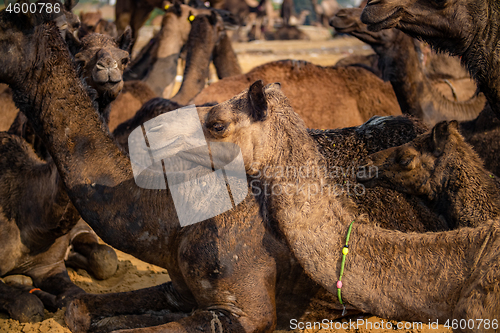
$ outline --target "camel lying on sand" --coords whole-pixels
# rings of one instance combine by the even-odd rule
[[[444,217],[451,230],[460,227],[476,227],[488,221],[497,219],[500,215],[500,193],[499,184],[495,176],[484,168],[481,158],[477,154],[458,132],[458,125],[456,121],[438,123],[430,133],[425,134],[402,146],[387,149],[368,156],[365,160],[365,168],[377,167],[377,173],[367,174],[361,174],[356,178],[367,186],[383,186],[421,197],[428,207]]]
[[[66,321],[73,331],[105,331],[162,324],[161,328],[173,332],[217,328],[232,332],[270,332],[276,327],[287,327],[291,318],[336,318],[341,316],[342,308],[333,295],[311,281],[291,254],[279,230],[265,220],[254,197],[249,195],[235,208],[202,222],[181,228],[171,196],[167,190],[150,190],[139,187],[135,182],[129,158],[120,151],[105,128],[77,75],[65,45],[53,23],[40,23],[38,15],[32,17],[36,26],[22,14],[13,16],[0,12],[0,52],[7,50],[2,43],[9,43],[12,54],[0,54],[0,82],[7,82],[15,92],[15,96],[54,159],[67,190],[68,195],[82,216],[105,242],[142,260],[168,269],[172,282],[151,288],[122,294],[83,295],[68,306]],[[360,127],[327,131],[313,131],[309,133],[332,164],[341,163],[344,172],[367,154],[407,142],[425,130],[421,124],[403,117],[375,118]],[[350,192],[354,200],[366,201],[365,212],[379,222],[405,230],[435,230],[440,221],[416,203],[410,196],[385,189],[368,189],[365,196]],[[333,174],[331,182],[346,184],[353,176],[351,171]],[[53,64],[47,73],[32,71],[31,64]],[[25,48],[42,42],[47,48],[38,48],[38,53],[24,52]],[[13,24],[13,20],[24,23],[23,27]],[[37,74],[26,77],[25,72]]]
[[[500,316],[500,272],[498,265],[500,238],[500,219],[490,221],[475,229],[465,228],[448,232],[422,234],[406,233],[385,230],[367,223],[367,218],[345,194],[331,196],[324,172],[310,172],[305,176],[292,172],[278,172],[293,167],[297,169],[306,164],[310,170],[322,170],[326,163],[316,144],[309,135],[303,122],[293,110],[278,83],[265,86],[258,80],[247,90],[216,106],[199,109],[199,115],[205,135],[211,147],[217,147],[220,142],[236,144],[241,150],[250,184],[261,190],[256,197],[269,223],[283,233],[288,244],[306,272],[317,282],[332,293],[338,293],[339,303],[352,310],[356,309],[394,320],[421,321],[438,320],[442,322],[461,319],[473,322],[487,319],[488,325],[476,329],[488,331],[498,329],[490,326]],[[191,161],[192,155],[185,155]]]

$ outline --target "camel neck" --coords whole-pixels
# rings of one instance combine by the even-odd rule
[[[470,72],[472,77],[477,81],[479,89],[484,93],[496,116],[500,118],[500,35],[498,25],[500,21],[500,6],[498,1],[487,1],[488,4],[487,17],[483,15],[477,15],[481,22],[476,22],[476,26],[479,27],[467,49],[462,56],[462,62],[466,65]]]
[[[167,191],[154,191],[141,189],[135,184],[129,160],[117,147],[99,116],[76,73],[66,46],[54,24],[45,24],[37,27],[31,41],[37,44],[38,54],[32,54],[37,60],[23,84],[13,87],[15,102],[31,122],[36,133],[40,136],[52,157],[67,188],[67,193],[82,217],[106,243],[128,253],[140,254],[141,259],[153,263],[159,263],[160,256],[147,250],[151,246],[161,247],[172,236],[171,231],[179,227],[175,222],[170,225],[169,201]],[[138,237],[144,237],[145,241],[138,241]],[[147,211],[140,208],[149,205]]]
[[[394,30],[396,37],[394,41],[388,45],[372,44],[373,49],[379,56],[379,66],[383,72],[384,80],[390,80],[401,108],[402,112],[423,119],[425,111],[421,103],[421,97],[429,94],[430,90],[429,84],[426,80],[413,39],[400,31]]]
[[[215,46],[213,52],[213,62],[218,74],[218,78],[221,79],[228,77],[242,74],[242,71],[228,35],[224,33],[219,42]]]
[[[450,300],[458,300],[462,286],[470,278],[471,272],[480,260],[479,251],[491,230],[498,230],[497,224],[484,226],[478,229],[467,229],[447,233],[409,234],[386,230],[368,224],[364,215],[359,215],[357,206],[346,196],[326,192],[327,184],[321,172],[315,172],[322,164],[322,159],[317,150],[313,149],[306,131],[289,130],[281,139],[282,144],[273,138],[272,142],[277,144],[275,155],[269,164],[273,169],[262,167],[259,174],[260,193],[257,198],[266,211],[271,224],[278,224],[295,256],[307,273],[333,294],[337,294],[337,282],[341,267],[342,250],[349,225],[354,220],[343,277],[342,298],[348,309],[356,309],[381,316],[413,321],[420,320],[452,318],[453,310]],[[437,305],[422,312],[422,304]],[[283,136],[283,126],[276,125],[281,131],[276,136]],[[295,168],[305,166],[301,173]],[[456,272],[463,272],[459,277]],[[339,302],[338,309],[343,309]]]
[[[183,81],[177,94],[171,100],[183,105],[188,104],[190,100],[196,96],[204,87],[208,77],[211,54],[216,42],[214,35],[213,28],[209,21],[206,17],[199,16],[193,21],[191,31],[186,45],[187,49],[186,63]]]
[[[426,124],[433,125],[440,121],[453,119],[460,120],[467,120],[475,118],[483,109],[486,101],[484,97],[475,95],[470,100],[462,102],[450,101],[434,88],[430,80],[425,74],[414,39],[400,31],[394,30],[397,35],[397,40],[389,46],[374,46],[373,48],[379,56],[379,66],[382,67],[385,79],[389,79],[394,90],[403,113],[409,114],[423,120]]]

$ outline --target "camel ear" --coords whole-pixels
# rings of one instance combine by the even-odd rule
[[[436,126],[432,129],[432,133],[431,135],[432,139],[432,143],[433,155],[437,156],[441,155],[444,151],[447,144],[450,136],[454,130],[456,131],[458,127],[458,123],[455,121],[449,122],[444,121],[434,125]]]
[[[73,56],[77,54],[81,49],[82,48],[82,44],[79,38],[73,34],[68,32],[67,34],[66,32],[65,39],[66,43],[70,52]],[[77,31],[78,30],[74,31],[77,32]]]
[[[121,36],[118,37],[115,41],[120,49],[124,50],[125,51],[130,52],[130,48],[132,43],[132,31],[129,25],[127,27]]]
[[[268,107],[264,92],[264,85],[262,80],[258,80],[251,85],[248,92],[248,98],[251,110],[251,116],[257,121],[262,121],[267,117]]]
[[[213,11],[211,11],[211,13],[208,17],[209,23],[213,26],[215,26],[218,20],[217,14]]]

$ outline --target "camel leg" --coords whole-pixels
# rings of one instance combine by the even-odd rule
[[[93,231],[81,218],[76,226],[72,229],[71,233],[75,235],[71,237],[72,251],[66,260],[66,265],[72,267],[81,268],[90,272],[98,279],[103,280],[108,278],[115,274],[118,266],[118,259],[115,251],[107,245],[99,244],[97,235]]]
[[[204,332],[215,333],[225,332],[238,333],[265,332],[272,331],[271,326],[266,329],[259,329],[262,323],[257,321],[253,322],[253,320],[258,320],[243,317],[239,317],[224,310],[216,309],[207,311],[196,311],[193,315],[177,321],[162,325],[151,327],[121,330],[113,331],[113,333],[192,333]]]
[[[179,294],[171,282],[160,285],[129,292],[102,294],[89,294],[81,295],[70,303],[66,311],[65,320],[67,324],[73,332],[86,332],[89,330],[98,332],[103,331],[109,331],[125,327],[143,327],[148,325],[161,324],[187,316],[192,310],[196,306],[194,300],[186,298]],[[156,315],[152,315],[152,313],[156,312]]]
[[[37,296],[22,289],[11,286],[6,284],[2,281],[0,281],[0,309],[6,311],[12,319],[22,322],[33,322],[42,321],[44,314],[44,307],[42,301]],[[30,290],[34,287],[26,287]]]
[[[69,233],[64,237],[59,237],[53,245],[46,251],[37,256],[32,259],[33,266],[21,273],[27,275],[32,278],[34,286],[41,289],[46,292],[55,296],[55,298],[45,296],[42,300],[46,308],[50,311],[54,311],[59,308],[63,307],[75,296],[85,293],[82,289],[76,286],[70,279],[64,263],[64,258],[69,246]]]

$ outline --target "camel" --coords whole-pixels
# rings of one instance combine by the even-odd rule
[[[183,81],[179,90],[170,100],[185,105],[203,89],[208,78],[209,70],[210,58],[216,44],[218,44],[221,36],[225,34],[223,23],[221,18],[213,11],[209,16],[203,15],[199,15],[193,20],[190,34],[186,46],[187,49],[186,64],[184,72]]]
[[[242,70],[239,63],[235,52],[232,46],[229,36],[225,32],[220,38],[218,43],[214,47],[212,55],[212,60],[217,72],[218,78],[221,79],[228,77],[242,74]]]
[[[105,242],[140,259],[168,269],[172,282],[148,289],[121,294],[83,295],[72,301],[67,310],[66,321],[74,332],[87,331],[91,326],[94,331],[110,331],[114,329],[162,324],[161,329],[179,332],[189,329],[210,331],[213,327],[232,332],[270,332],[276,327],[287,327],[291,318],[335,318],[342,315],[334,297],[309,279],[290,253],[278,229],[273,228],[264,220],[254,196],[249,195],[235,208],[202,222],[181,228],[168,191],[144,189],[136,185],[128,157],[122,153],[106,130],[74,68],[67,50],[53,23],[40,23],[37,15],[30,17],[37,24],[29,30],[30,22],[23,14],[9,15],[0,11],[0,82],[9,83],[17,102],[30,120],[52,156],[66,187],[68,195],[81,215]],[[334,131],[311,131],[317,143],[323,147],[333,165],[342,158],[344,170],[371,152],[408,142],[425,128],[409,118],[376,118],[361,127]],[[419,224],[426,231],[424,223],[429,223],[429,228],[437,228],[431,216],[420,218],[428,212],[402,194],[394,195],[387,189],[372,191],[372,205],[366,205],[367,214],[380,209],[385,215],[379,222],[403,225],[412,231]],[[52,69],[45,73],[33,71],[31,65],[44,66],[49,61]],[[381,197],[390,198],[395,207],[377,205]],[[26,48],[41,43],[45,48],[37,47],[38,53],[25,52]],[[336,176],[346,181],[353,176],[340,173]],[[10,44],[10,55],[6,54],[5,42]],[[143,328],[144,332],[158,329]],[[35,75],[25,76],[26,71]],[[20,26],[12,21],[24,23]]]
[[[483,110],[486,100],[482,94],[473,96],[470,100],[462,102],[454,102],[444,97],[436,88],[427,76],[419,59],[419,54],[416,49],[419,45],[410,37],[397,29],[384,30],[380,32],[371,32],[359,19],[362,9],[356,8],[340,10],[330,23],[340,32],[348,33],[369,44],[379,56],[379,66],[383,74],[383,78],[390,81],[398,99],[402,112],[412,115],[424,120],[430,127],[443,120],[468,120],[473,119]],[[470,91],[461,91],[461,94],[471,95]],[[473,83],[469,89],[477,90]]]
[[[115,24],[106,20],[102,18],[102,13],[99,11],[95,12],[89,12],[85,13],[81,12],[80,15],[81,26],[78,32],[79,38],[82,38],[88,34],[93,33],[106,34],[113,38],[117,38],[118,34],[117,29]]]
[[[146,21],[154,8],[164,8],[163,0],[148,0],[144,1],[134,0],[117,0],[115,8],[115,23],[119,34],[123,33],[128,26],[131,26],[133,42],[137,39],[139,29]],[[133,47],[132,43],[131,50]]]
[[[214,102],[219,103],[225,101],[244,89],[250,82],[259,79],[269,82],[282,82],[285,93],[289,96],[295,109],[303,118],[309,128],[339,128],[359,125],[375,115],[396,115],[400,113],[394,93],[391,87],[366,70],[359,68],[338,68],[317,66],[305,61],[283,60],[268,63],[257,67],[246,74],[223,79],[205,88],[191,101],[197,105]],[[307,88],[313,86],[317,88],[311,90]]]
[[[241,150],[249,183],[255,190],[254,194],[269,224],[283,233],[289,246],[306,272],[317,282],[332,293],[338,293],[337,308],[367,312],[389,319],[424,322],[487,319],[490,323],[500,315],[500,273],[497,266],[500,241],[500,221],[496,219],[473,229],[465,228],[453,231],[421,234],[385,230],[370,223],[368,217],[360,211],[347,195],[332,193],[323,168],[327,163],[309,134],[304,123],[294,111],[278,84],[263,85],[262,81],[255,81],[249,89],[216,106],[197,109],[209,147],[218,147],[221,143],[237,145]],[[283,171],[306,166],[310,172],[302,173]],[[475,325],[473,330],[490,331],[492,326],[479,328]],[[194,162],[193,155],[186,154],[185,158]],[[458,328],[454,331],[467,331]]]
[[[457,121],[438,123],[431,131],[402,146],[387,149],[368,156],[365,160],[365,168],[377,168],[377,174],[360,174],[357,180],[368,186],[385,186],[396,190],[425,198],[426,205],[444,217],[451,229],[459,227],[477,227],[491,220],[496,220],[500,215],[500,188],[495,176],[490,172],[486,171],[478,155],[459,133]]]
[[[134,116],[144,103],[152,99],[158,97],[145,82],[137,80],[125,81],[124,86],[121,92],[115,100],[111,102],[110,107],[109,125],[109,130],[112,131],[119,125]]]
[[[66,306],[71,299],[84,291],[72,283],[66,270],[66,265],[85,269],[101,280],[113,275],[117,267],[116,253],[108,246],[99,244],[96,234],[80,219],[76,210],[69,200],[59,177],[54,163],[41,160],[30,145],[18,136],[1,132],[0,137],[1,164],[0,181],[0,228],[3,247],[0,253],[0,276],[20,274],[30,276],[35,286],[11,285],[0,283],[0,308],[8,312],[11,317],[22,322],[42,320],[44,306],[51,311]],[[69,252],[70,244],[74,249]]]
[[[310,40],[310,37],[296,26],[290,25],[284,25],[280,27],[275,31],[265,33],[265,39],[268,40]]]
[[[166,98],[170,97],[175,83],[174,81],[177,74],[177,65],[181,50],[187,42],[190,35],[195,36],[195,31],[191,35],[192,20],[199,15],[210,15],[214,11],[204,8],[195,8],[175,2],[173,5],[169,6],[164,15],[162,21],[162,28],[148,44],[143,48],[124,73],[124,80],[142,80],[148,84],[158,96],[162,96]],[[219,16],[229,24],[235,22],[233,17],[223,13]],[[222,50],[235,52],[229,47],[224,48],[219,50],[219,58]],[[203,33],[201,30],[197,33]]]
[[[406,0],[402,1],[386,0],[370,1],[362,12],[361,20],[368,25],[369,29],[375,31],[388,28],[397,28],[413,37],[424,40],[437,50],[444,51],[460,57],[462,62],[468,69],[471,75],[476,81],[480,90],[484,93],[495,114],[500,117],[500,70],[498,65],[497,52],[498,47],[496,42],[498,31],[496,27],[500,13],[500,9],[495,1],[485,1],[472,5],[465,0],[455,1],[438,1],[440,2]]]

